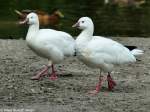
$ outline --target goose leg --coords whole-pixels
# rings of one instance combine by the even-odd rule
[[[47,74],[48,74],[49,66],[45,66],[47,67],[43,67],[45,68],[41,70],[43,71],[38,72],[35,76],[31,77],[31,80],[39,80],[39,79]]]
[[[95,95],[99,93],[101,89],[104,79],[105,81],[104,77],[101,76],[101,70],[100,72],[99,81],[97,85],[96,86],[95,90],[88,92],[92,95]]]
[[[108,85],[108,89],[111,90],[116,86],[116,83],[112,78],[109,72],[108,73],[107,77]]]
[[[48,79],[53,80],[59,79],[58,78],[56,72],[54,68],[54,67],[53,63],[51,67],[52,68],[52,72],[50,78]]]

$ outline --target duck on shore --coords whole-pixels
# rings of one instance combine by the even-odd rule
[[[76,54],[79,60],[81,61],[88,66],[92,68],[95,68],[100,69],[100,73],[98,85],[97,83],[95,90],[90,92],[90,94],[94,94],[94,95],[100,92],[102,85],[103,81],[106,80],[107,80],[108,84],[108,89],[111,90],[116,86],[116,83],[111,76],[111,72],[112,72],[114,67],[117,65],[132,63],[136,62],[136,56],[138,55],[142,55],[143,53],[143,51],[136,48],[136,46],[125,46],[121,44],[114,40],[99,36],[93,36],[94,30],[94,25],[92,19],[88,17],[83,17],[79,19],[77,23],[72,26],[75,27],[83,31],[77,36],[76,43]],[[105,73],[107,73],[107,77],[101,75],[102,70]]]
[[[26,40],[27,44],[31,50],[35,52],[38,55],[44,58],[48,59],[48,64],[44,67],[42,71],[41,71],[31,78],[31,79],[35,80],[39,80],[39,79],[47,74],[49,74],[48,71],[51,67],[51,72],[50,79],[52,80],[56,80],[57,78],[57,74],[54,68],[54,64],[61,63],[64,59],[64,57],[69,56],[73,56],[75,53],[75,41],[71,35],[65,32],[61,31],[59,31],[51,29],[39,29],[39,22],[38,15],[35,13],[30,13],[26,16],[25,20],[20,22],[20,24],[28,24],[29,26],[28,31],[26,36]]]

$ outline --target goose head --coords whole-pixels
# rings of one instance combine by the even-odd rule
[[[87,17],[82,17],[78,20],[79,21],[72,26],[73,27],[75,27],[82,30],[89,29],[90,28],[91,29],[92,27],[92,30],[94,26],[91,18]]]
[[[39,20],[37,14],[35,13],[29,13],[26,17],[24,21],[19,22],[19,24],[26,24],[30,25],[39,24]]]

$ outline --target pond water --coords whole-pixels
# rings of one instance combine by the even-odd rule
[[[150,1],[146,1],[146,3],[139,7],[132,6],[128,7],[120,7],[116,5],[108,4],[110,5],[104,5],[104,1],[102,0],[0,0],[0,38],[25,38],[25,37],[27,30],[27,26],[20,26],[16,24],[17,20],[18,20],[17,16],[14,11],[15,9],[19,10],[26,9],[37,9],[49,12],[51,12],[51,10],[55,8],[59,8],[62,13],[63,13],[65,17],[61,20],[60,24],[59,29],[67,32],[73,35],[78,35],[79,31],[71,27],[80,17],[84,16],[88,16],[92,18],[94,22],[95,26],[95,35],[110,36],[132,36],[149,37],[150,35]]]

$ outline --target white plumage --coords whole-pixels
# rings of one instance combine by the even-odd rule
[[[32,50],[36,52],[39,56],[46,58],[50,60],[55,64],[56,63],[60,63],[64,58],[64,56],[70,56],[74,54],[75,50],[74,46],[75,44],[74,39],[68,34],[64,32],[54,30],[50,29],[42,29],[38,31],[38,33],[28,36],[26,38],[27,43]]]
[[[49,65],[41,72],[36,75],[37,76],[32,77],[32,79],[38,79],[44,74],[48,71],[49,67],[52,66],[52,74],[51,79],[56,79],[56,75],[54,70],[53,68],[53,64],[59,63],[63,60],[65,56],[70,56],[74,55],[75,51],[75,41],[72,37],[72,36],[67,33],[60,31],[58,31],[50,29],[39,29],[39,22],[38,17],[35,13],[32,13],[28,14],[25,20],[26,21],[21,22],[21,24],[25,23],[29,24],[29,27],[28,32],[26,38],[27,43],[28,45],[35,53],[44,58],[47,58],[49,61]]]
[[[106,38],[99,36],[93,36],[94,29],[94,25],[92,21],[89,17],[83,17],[78,20],[78,22],[72,27],[76,27],[82,30],[82,31],[79,35],[76,40],[76,46],[77,54],[78,58],[88,66],[94,68],[98,68],[105,72],[109,72],[107,73],[109,74],[107,78],[109,85],[109,89],[111,89],[114,87],[115,83],[110,76],[110,73],[113,69],[115,65],[123,64],[127,63],[131,63],[136,61],[136,59],[134,55],[138,55],[143,54],[143,51],[141,50],[135,49],[131,51],[127,48],[125,47],[121,44],[111,39]],[[100,89],[100,87],[97,87],[99,90],[94,91],[96,94]],[[99,83],[98,85],[101,85],[101,79]],[[112,84],[109,83],[114,83]],[[110,80],[112,81],[109,81]]]

